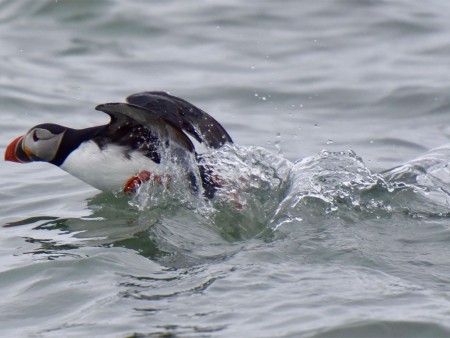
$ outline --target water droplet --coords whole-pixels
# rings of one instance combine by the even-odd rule
[[[268,100],[267,99],[264,95],[261,99],[264,101]]]
[[[257,67],[255,65],[251,65],[250,69],[251,68],[253,70]]]

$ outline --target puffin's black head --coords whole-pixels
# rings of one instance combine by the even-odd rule
[[[52,162],[56,156],[63,138],[68,128],[59,125],[46,123],[38,125],[32,128],[24,135],[17,138],[10,143],[7,148],[5,154],[5,160],[14,162],[25,163],[36,161]]]

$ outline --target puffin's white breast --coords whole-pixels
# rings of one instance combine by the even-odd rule
[[[131,152],[127,154],[131,157],[126,156],[124,147],[115,145],[108,145],[101,150],[94,141],[88,141],[83,143],[69,155],[60,167],[67,172],[94,187],[100,190],[116,192],[123,190],[126,183],[131,177],[145,170],[153,173],[157,172],[159,165],[138,152]]]

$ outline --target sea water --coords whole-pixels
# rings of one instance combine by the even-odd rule
[[[27,0],[0,2],[0,147],[3,151],[11,140],[38,123],[51,122],[79,129],[108,122],[107,116],[92,109],[97,103],[122,102],[128,94],[145,90],[163,90],[184,98],[205,110],[222,123],[237,144],[204,153],[202,159],[224,183],[210,201],[181,184],[168,189],[147,184],[133,197],[98,192],[57,168],[43,163],[21,164],[3,162],[0,166],[0,217],[3,225],[0,238],[0,331],[2,336],[17,337],[382,337],[444,337],[450,335],[449,194],[449,71],[450,6],[446,2],[368,1],[273,2],[209,1],[140,1]]]

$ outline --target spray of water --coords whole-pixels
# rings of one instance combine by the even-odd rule
[[[246,147],[228,144],[221,148],[208,151],[199,157],[168,158],[163,168],[165,180],[162,185],[147,181],[132,198],[129,203],[140,210],[146,210],[157,207],[177,206],[191,210],[206,219],[224,238],[232,240],[254,237],[269,230],[275,231],[286,224],[304,222],[313,223],[327,215],[338,217],[388,217],[397,212],[408,213],[414,216],[427,214],[448,215],[450,183],[447,163],[450,158],[450,150],[446,149],[432,152],[412,162],[382,173],[372,173],[359,156],[352,151],[334,152],[323,151],[317,155],[305,158],[294,163],[261,147]],[[202,187],[199,166],[207,167],[209,177],[218,186],[212,199],[206,198]]]

